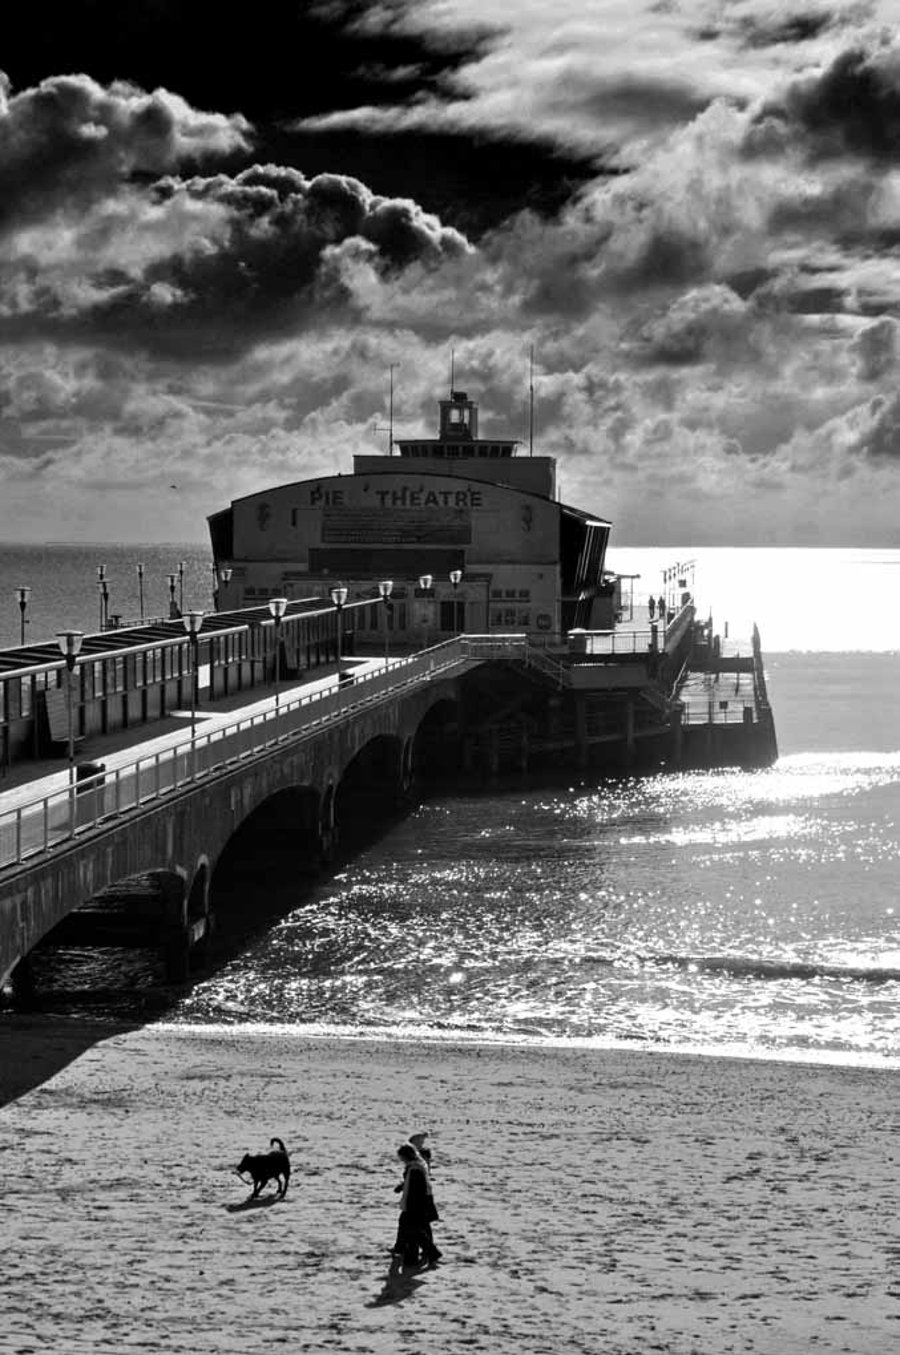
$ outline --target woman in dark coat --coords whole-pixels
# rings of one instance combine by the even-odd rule
[[[436,1263],[441,1254],[434,1244],[431,1234],[431,1223],[440,1219],[434,1202],[428,1166],[412,1143],[404,1143],[397,1152],[404,1164],[404,1178],[401,1186],[400,1213],[398,1233],[394,1251],[401,1254],[406,1264],[417,1264],[420,1259],[429,1264]]]

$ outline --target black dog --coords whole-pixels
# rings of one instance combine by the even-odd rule
[[[257,1197],[265,1184],[272,1179],[278,1185],[278,1198],[284,1198],[288,1187],[290,1176],[290,1161],[282,1140],[278,1138],[271,1138],[270,1143],[274,1150],[264,1154],[253,1155],[246,1153],[236,1169],[238,1173],[247,1173],[253,1178],[254,1186],[251,1199]]]

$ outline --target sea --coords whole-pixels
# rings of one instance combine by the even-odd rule
[[[246,909],[264,919],[235,952],[188,988],[166,993],[154,1019],[177,1025],[264,1029],[308,1035],[642,1049],[900,1068],[900,698],[900,549],[620,548],[611,546],[607,565],[630,579],[634,603],[665,591],[674,577],[688,577],[701,613],[740,647],[758,625],[781,756],[764,771],[661,772],[640,778],[510,788],[426,800],[316,882],[288,881],[288,903],[270,918],[263,899],[246,899]],[[97,629],[97,566],[104,563],[112,612],[138,617],[137,564],[144,564],[145,614],[164,614],[169,601],[168,575],[183,567],[185,607],[211,605],[211,560],[198,546],[59,545],[0,547],[0,645],[18,643],[17,585],[29,585],[28,639],[47,639],[63,628]],[[108,995],[114,974],[127,976],[120,999],[101,1009],[112,1017],[141,1011],[160,979],[142,958],[64,952],[46,963],[41,999],[45,1011],[97,1013],[96,989]]]

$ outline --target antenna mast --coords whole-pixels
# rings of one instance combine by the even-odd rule
[[[529,396],[529,456],[533,456],[534,424],[534,346],[531,344],[530,353],[530,373]]]
[[[388,455],[392,456],[393,440],[393,395],[394,387],[393,372],[399,365],[397,362],[389,365],[389,434]]]

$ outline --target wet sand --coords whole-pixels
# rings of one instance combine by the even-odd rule
[[[363,1355],[458,1355],[472,1351],[600,1355],[841,1352],[865,1355],[892,1349],[900,1336],[899,1073],[644,1053],[419,1045],[145,1027],[103,1037],[102,1027],[63,1031],[18,1017],[0,1024],[0,1097],[15,1095],[0,1111],[0,1149],[5,1207],[1,1352],[65,1353],[350,1352]],[[420,1128],[430,1130],[443,1262],[433,1271],[399,1271],[388,1254],[397,1220],[398,1143]],[[273,1134],[285,1139],[294,1173],[286,1200],[252,1203],[234,1168],[244,1150],[263,1151]]]

